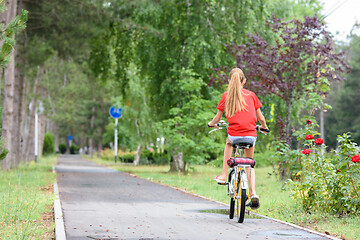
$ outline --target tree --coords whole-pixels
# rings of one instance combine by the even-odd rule
[[[1,21],[4,25],[1,26],[2,30],[0,34],[1,41],[2,39],[0,57],[0,65],[3,69],[6,63],[8,63],[4,70],[4,76],[5,80],[4,85],[4,92],[2,126],[2,137],[5,141],[5,146],[10,153],[5,158],[2,164],[2,169],[8,170],[16,165],[16,157],[14,149],[11,147],[14,140],[13,124],[14,114],[14,104],[15,74],[15,55],[13,50],[15,45],[15,34],[19,32],[25,28],[25,24],[27,20],[27,11],[22,11],[21,15],[16,16],[17,12],[17,1],[2,1],[0,7],[1,12],[5,10],[4,4],[7,5],[8,11],[2,12],[0,17]]]
[[[272,94],[283,100],[286,112],[282,116],[280,115],[278,130],[284,130],[278,134],[289,144],[291,143],[291,116],[295,109],[294,105],[296,101],[305,97],[310,92],[317,92],[320,94],[326,94],[327,89],[322,89],[322,81],[333,80],[342,80],[343,78],[341,74],[349,70],[349,66],[345,62],[343,58],[343,53],[335,53],[333,41],[329,33],[325,29],[325,25],[315,16],[313,17],[305,17],[304,21],[294,20],[285,22],[275,17],[270,21],[268,25],[273,32],[278,36],[274,43],[266,41],[260,34],[249,34],[249,41],[245,44],[237,45],[233,43],[227,46],[236,60],[237,66],[245,70],[245,74],[248,80],[248,87],[252,90],[263,95]],[[211,84],[216,82],[225,83],[227,76],[224,72],[228,72],[229,68],[216,68],[218,74],[212,79]]]
[[[351,135],[355,142],[360,143],[360,116],[359,118],[360,107],[358,103],[358,89],[360,89],[360,68],[359,64],[360,60],[360,36],[353,34],[350,37],[350,43],[347,50],[349,62],[352,69],[350,73],[346,75],[347,80],[340,84],[339,89],[333,88],[334,92],[330,95],[333,108],[328,114],[326,121],[325,128],[327,133],[326,137],[326,141],[329,146],[335,148],[337,144],[336,137],[344,133],[351,132]]]

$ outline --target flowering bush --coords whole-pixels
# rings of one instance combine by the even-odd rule
[[[124,151],[120,149],[118,151],[118,156],[121,161],[126,162],[133,162],[136,152],[137,151],[132,151],[126,150]],[[113,161],[115,157],[114,150],[107,148],[103,149],[105,150],[101,150],[100,154],[102,159],[106,160],[110,160]]]
[[[320,138],[314,139],[308,136],[321,135],[313,130],[316,124],[309,124],[308,121],[304,128],[296,132],[299,142],[304,143],[305,147],[302,151],[303,154],[300,156],[301,168],[296,175],[296,180],[289,180],[288,182],[291,187],[294,196],[300,198],[304,209],[310,212],[317,210],[322,210],[328,212],[340,214],[359,214],[360,210],[360,201],[359,197],[360,191],[360,162],[359,147],[350,140],[350,134],[345,134],[338,137],[339,146],[334,155],[323,155],[320,148],[327,148],[324,144],[324,140]]]

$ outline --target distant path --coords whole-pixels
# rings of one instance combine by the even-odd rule
[[[245,219],[244,224],[239,224],[235,219],[230,220],[227,215],[201,212],[203,210],[212,210],[225,209],[223,205],[187,194],[180,191],[131,176],[127,174],[106,168],[76,156],[60,156],[57,168],[60,195],[64,216],[66,235],[68,240],[87,239],[175,239],[263,239],[328,239],[317,235],[266,219]]]

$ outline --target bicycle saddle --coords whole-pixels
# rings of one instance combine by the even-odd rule
[[[249,148],[253,146],[253,140],[249,138],[243,138],[241,139],[237,139],[232,142],[233,147],[238,147],[242,149]]]

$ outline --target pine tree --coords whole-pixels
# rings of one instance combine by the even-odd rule
[[[16,16],[17,4],[17,0],[8,1],[0,0],[0,15],[1,23],[0,27],[2,30],[0,33],[0,65],[4,70],[5,81],[4,82],[4,95],[2,117],[2,134],[1,136],[5,142],[4,147],[10,152],[3,161],[2,166],[3,170],[8,170],[15,165],[14,152],[11,151],[11,146],[13,138],[12,133],[12,125],[14,117],[14,96],[15,66],[14,57],[15,35],[26,27],[26,24],[28,12],[23,9],[20,15]],[[5,153],[4,149],[1,153]]]

